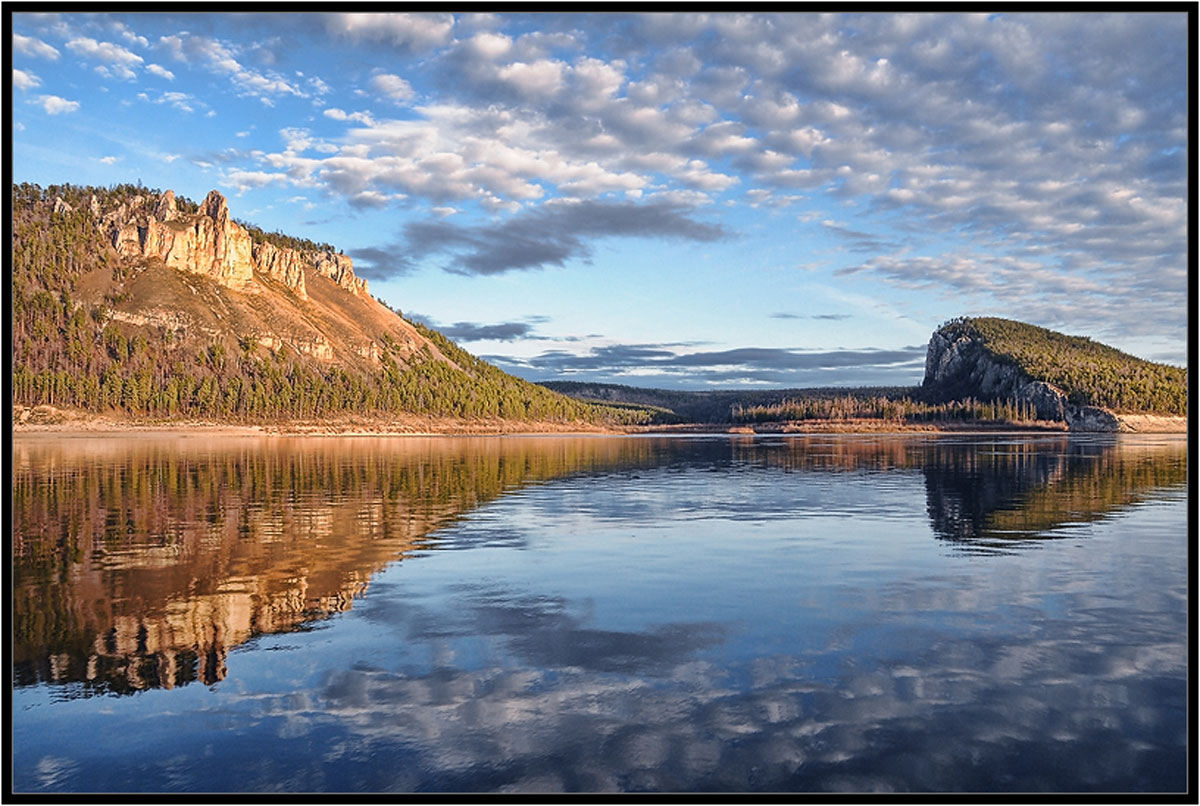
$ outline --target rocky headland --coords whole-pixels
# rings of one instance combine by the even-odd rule
[[[922,390],[927,399],[935,401],[955,400],[970,397],[982,400],[1002,400],[1019,402],[1032,407],[1038,420],[1065,423],[1070,431],[1093,432],[1144,431],[1186,431],[1186,417],[1143,413],[1131,414],[1118,412],[1106,407],[1072,401],[1072,396],[1058,385],[1032,377],[1014,361],[993,351],[982,336],[971,328],[941,327],[931,337],[927,351]]]

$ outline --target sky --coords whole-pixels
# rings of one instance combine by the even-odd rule
[[[135,182],[200,200],[213,188],[225,194],[236,219],[342,248],[379,298],[512,373],[533,380],[573,380],[685,389],[919,384],[931,331],[953,316],[1001,316],[1096,339],[1146,359],[1187,365],[1188,22],[1186,13],[863,14],[615,13],[458,14],[446,13],[17,13],[12,15],[13,181],[102,185]]]

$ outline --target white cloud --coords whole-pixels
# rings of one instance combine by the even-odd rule
[[[374,121],[368,113],[364,112],[358,112],[348,113],[338,108],[328,108],[323,111],[323,115],[329,118],[340,121],[352,121],[362,123],[363,125],[370,126],[374,125]]]
[[[16,52],[31,56],[56,60],[60,55],[57,49],[38,39],[13,32],[12,37],[13,48]]]
[[[157,44],[158,48],[166,51],[174,60],[186,62],[190,61],[189,57],[184,49],[185,37],[189,35],[184,31],[181,35],[177,35],[161,36]]]
[[[80,102],[65,99],[55,95],[41,95],[38,99],[47,115],[55,115],[73,112],[80,108]]]
[[[149,47],[149,41],[143,36],[137,34],[124,24],[118,21],[112,21],[111,26],[112,30],[117,33],[125,40],[130,43],[144,48]]]
[[[151,63],[146,68],[148,72],[159,76],[168,80],[174,80],[175,76],[173,72],[157,64]]]
[[[194,112],[197,106],[203,107],[203,103],[190,94],[176,91],[166,91],[154,98],[145,92],[141,92],[136,96],[141,100],[161,105],[169,105],[181,111],[190,113]]]
[[[12,71],[12,83],[14,88],[24,91],[40,85],[41,81],[35,74],[14,68]]]
[[[119,158],[112,156],[106,156],[98,159],[100,162],[109,165],[115,164]]]
[[[239,95],[256,97],[267,106],[273,105],[272,96],[289,95],[308,97],[305,92],[275,72],[262,72],[244,67],[237,57],[237,53],[233,47],[221,41],[207,37],[184,34],[159,37],[158,46],[177,60],[202,65],[215,74],[229,77]],[[314,85],[310,79],[310,85],[319,93],[329,90],[323,82]]]
[[[508,35],[485,32],[472,37],[465,42],[465,47],[473,56],[489,61],[494,61],[505,55],[512,49],[513,41]]]
[[[561,62],[543,59],[530,64],[515,62],[499,69],[497,73],[499,78],[514,87],[522,94],[528,96],[544,96],[553,95],[563,87],[563,76],[565,65]]]
[[[123,79],[130,79],[136,76],[133,68],[143,63],[143,58],[122,46],[107,42],[102,42],[86,37],[77,37],[67,42],[66,47],[77,54],[103,62],[103,69],[96,68],[103,75],[113,74]]]
[[[373,76],[370,83],[373,89],[380,93],[397,102],[408,101],[414,96],[414,92],[409,82],[397,75],[385,73]]]
[[[385,42],[416,51],[424,51],[445,43],[449,40],[454,26],[454,16],[448,13],[429,13],[411,14],[389,13],[345,13],[330,15],[327,19],[327,29],[332,33],[352,39],[379,41]]]
[[[261,171],[232,170],[224,173],[221,178],[220,183],[225,186],[234,189],[240,194],[246,191],[264,187],[271,184],[286,184],[287,179],[286,175]]]

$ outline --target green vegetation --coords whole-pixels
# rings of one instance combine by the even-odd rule
[[[979,339],[985,348],[1000,361],[1017,367],[1033,379],[1045,381],[1063,389],[1072,404],[1099,406],[1119,412],[1144,412],[1174,415],[1187,415],[1187,370],[1140,359],[1085,337],[1071,336],[1016,321],[990,317],[954,319],[944,325],[938,330],[952,339],[966,335]]]
[[[341,253],[336,248],[326,242],[318,243],[307,239],[289,236],[277,231],[269,233],[254,225],[239,219],[233,220],[246,230],[251,237],[252,242],[268,243],[278,248],[285,248],[303,252],[316,252]]]
[[[12,275],[13,351],[12,402],[22,406],[50,405],[141,417],[271,421],[346,415],[384,416],[401,414],[555,422],[632,423],[648,421],[650,412],[583,403],[511,376],[465,352],[433,330],[415,325],[459,370],[425,352],[405,357],[384,334],[381,366],[374,373],[347,365],[325,364],[285,350],[264,355],[253,341],[181,335],[166,329],[125,325],[112,319],[110,308],[123,300],[120,290],[106,299],[107,305],[84,305],[76,292],[81,277],[98,270],[110,270],[118,288],[128,270],[97,228],[88,207],[93,193],[105,210],[133,197],[158,193],[138,186],[122,185],[107,189],[60,185],[42,189],[34,184],[13,186]],[[73,211],[54,213],[55,198],[62,198]]]
[[[742,423],[825,420],[875,420],[899,422],[985,421],[1012,424],[1028,423],[1036,420],[1036,413],[1029,403],[996,401],[979,401],[972,398],[936,404],[914,400],[909,396],[889,397],[850,392],[836,397],[813,396],[792,398],[774,405],[734,406],[733,421]]]
[[[691,391],[650,389],[611,384],[543,381],[548,388],[583,399],[610,405],[624,405],[650,411],[653,424],[687,423],[739,424],[772,422],[870,420],[897,422],[979,421],[1007,424],[1029,423],[1037,419],[1030,404],[1001,401],[983,401],[970,398],[943,403],[928,402],[921,399],[919,387],[810,388],[804,389]]]

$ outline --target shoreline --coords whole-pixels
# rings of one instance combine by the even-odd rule
[[[202,437],[408,437],[519,436],[723,435],[740,436],[775,435],[1019,434],[1138,433],[1154,434],[1187,433],[1187,418],[1146,415],[1125,415],[1119,432],[1070,432],[1065,423],[1049,421],[1005,424],[955,421],[923,423],[865,420],[770,422],[748,425],[722,424],[628,425],[602,426],[579,422],[570,423],[407,417],[385,421],[363,418],[335,421],[252,424],[220,423],[209,421],[142,421],[115,419],[58,409],[11,422],[13,438],[32,437],[82,438],[91,437]]]

